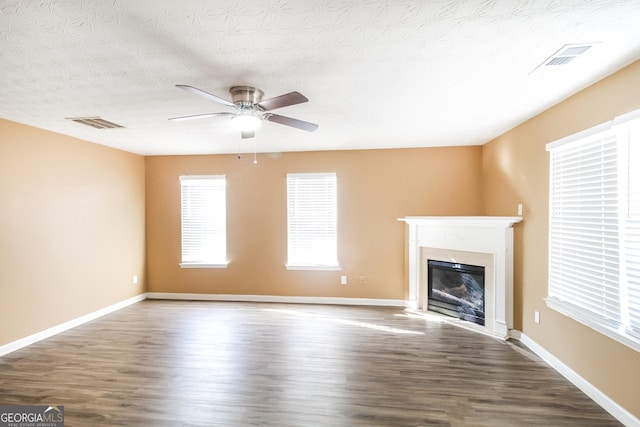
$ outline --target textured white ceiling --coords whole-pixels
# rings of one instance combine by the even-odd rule
[[[180,154],[297,151],[482,144],[530,117],[640,57],[640,1],[636,0],[343,0],[250,0],[228,1],[187,0],[173,1],[145,0],[0,0],[0,117],[141,154]],[[263,123],[254,140],[242,140],[226,117],[180,122],[166,120],[171,117],[231,110],[226,107],[176,88],[175,84],[188,84],[230,100],[229,86],[250,85],[263,89],[266,98],[297,90],[309,98],[310,102],[280,109],[276,113],[320,124],[317,132],[309,133],[273,123]],[[568,43],[597,43],[571,65],[535,69],[543,60]],[[79,116],[97,116],[118,123],[125,128],[97,130],[64,119]]]

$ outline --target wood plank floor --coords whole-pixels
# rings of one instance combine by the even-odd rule
[[[251,303],[156,301],[147,300],[0,358],[0,405],[56,404],[65,406],[65,426],[526,426],[620,426],[616,420],[526,349],[450,325],[415,317],[398,308],[385,308]]]

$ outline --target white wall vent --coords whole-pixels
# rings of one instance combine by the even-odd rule
[[[72,121],[99,129],[122,128],[124,127],[117,124],[101,118],[99,117],[76,117],[74,118],[67,118],[67,120],[72,120]]]

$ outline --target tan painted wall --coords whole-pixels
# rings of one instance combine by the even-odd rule
[[[58,134],[0,119],[0,346],[143,293],[144,291],[144,157],[93,144]],[[140,275],[140,284],[132,285],[133,274]]]
[[[192,293],[344,297],[356,298],[403,299],[405,294],[404,273],[404,224],[396,219],[408,215],[477,215],[481,213],[481,146],[444,148],[287,153],[277,156],[258,154],[258,165],[252,164],[252,155],[245,155],[241,161],[230,155],[147,157],[146,162],[147,214],[147,247],[148,291]],[[289,271],[285,269],[287,236],[286,195],[286,173],[327,172],[337,172],[338,192],[339,261],[343,271]],[[229,266],[225,269],[179,269],[181,248],[180,237],[180,200],[179,175],[225,174],[227,178],[227,233]],[[352,283],[355,275],[366,276],[364,285]],[[340,275],[348,275],[349,284],[340,286]]]
[[[640,108],[640,61],[588,88],[501,136],[483,147],[483,173],[485,200],[485,215],[511,215],[516,213],[517,203],[524,203],[524,222],[516,227],[515,270],[515,326],[566,364],[572,369],[636,416],[640,418],[640,354],[546,307],[548,263],[548,179],[549,157],[545,149],[546,143],[609,120],[618,115]],[[534,310],[541,312],[541,324],[534,323]]]

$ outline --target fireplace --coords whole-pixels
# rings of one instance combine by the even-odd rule
[[[484,276],[485,270],[484,266],[479,266],[436,260],[428,260],[428,309],[436,312],[485,326],[485,314],[484,310],[485,302]]]
[[[483,281],[484,293],[483,302],[484,322],[481,324],[455,318],[448,318],[452,323],[505,339],[509,338],[510,331],[513,327],[513,225],[521,221],[521,217],[407,217],[399,219],[407,223],[407,275],[408,287],[406,297],[406,304],[410,309],[434,311],[429,298],[428,281],[429,271],[428,260],[446,261],[450,263],[484,267]]]

